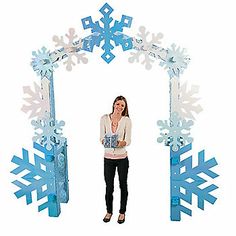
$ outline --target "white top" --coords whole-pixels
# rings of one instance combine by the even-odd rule
[[[130,118],[126,116],[122,116],[119,122],[118,121],[118,126],[116,132],[114,133],[118,135],[118,141],[125,141],[127,147],[131,142],[131,122]],[[118,147],[116,148],[105,148],[105,155],[104,153],[105,158],[114,159],[122,159],[126,157],[127,156],[127,152],[125,147]],[[111,121],[110,117],[107,113],[106,115],[102,116],[100,122],[100,141],[102,142],[106,134],[113,134],[111,126]]]

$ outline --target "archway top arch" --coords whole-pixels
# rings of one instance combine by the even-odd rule
[[[112,52],[114,47],[121,46],[123,51],[132,50],[131,55],[128,60],[130,63],[139,62],[140,58],[143,57],[142,64],[144,64],[146,69],[151,69],[154,61],[153,59],[159,59],[160,63],[159,64],[167,70],[170,77],[179,77],[187,67],[190,60],[184,49],[182,49],[174,44],[171,45],[171,47],[166,49],[160,46],[163,35],[162,33],[152,34],[151,39],[147,36],[150,34],[143,25],[140,27],[137,36],[130,36],[124,33],[125,28],[131,28],[133,17],[122,15],[120,20],[114,20],[111,15],[114,9],[106,2],[99,10],[103,17],[98,21],[94,22],[91,16],[86,17],[81,19],[82,25],[84,30],[91,29],[91,34],[83,38],[77,36],[74,29],[71,27],[66,35],[67,41],[66,43],[63,36],[53,36],[53,40],[59,48],[51,52],[44,47],[40,50],[33,52],[32,67],[41,77],[50,77],[51,73],[58,67],[57,62],[66,58],[68,59],[65,63],[68,71],[72,70],[72,66],[77,63],[73,61],[72,56],[76,57],[78,63],[86,63],[89,61],[85,56],[84,52],[93,52],[95,46],[100,47],[103,51],[101,58],[108,64],[114,60],[115,56]]]

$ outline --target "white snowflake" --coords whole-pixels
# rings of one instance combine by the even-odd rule
[[[187,143],[191,143],[193,140],[193,138],[189,137],[190,133],[185,131],[189,131],[191,126],[193,125],[193,121],[192,120],[186,121],[186,120],[179,117],[177,112],[176,112],[171,113],[170,123],[166,120],[162,121],[162,120],[157,121],[157,125],[160,126],[160,130],[164,132],[159,133],[162,136],[157,139],[158,142],[161,143],[164,141],[166,145],[171,146],[173,151],[178,151],[179,148]]]
[[[53,41],[57,43],[56,44],[55,46],[63,47],[63,52],[57,49],[55,53],[52,53],[52,57],[56,57],[59,55],[61,58],[63,54],[64,53],[66,53],[67,57],[67,60],[62,64],[65,64],[68,71],[70,71],[72,70],[72,66],[74,66],[77,64],[73,61],[73,57],[76,57],[78,65],[81,62],[85,64],[89,61],[87,60],[89,59],[85,58],[85,53],[80,53],[80,55],[77,51],[81,48],[82,48],[82,39],[79,39],[75,44],[74,40],[78,37],[75,33],[75,29],[71,28],[69,30],[69,34],[67,34],[65,35],[68,40],[68,43],[65,43],[63,36],[59,37],[57,36],[53,36]],[[55,60],[55,58],[52,59]]]
[[[133,39],[133,48],[137,50],[136,52],[131,52],[131,56],[128,60],[130,63],[139,62],[140,58],[142,57],[144,58],[141,63],[142,64],[144,64],[146,69],[149,70],[152,68],[152,63],[155,61],[150,56],[157,57],[155,50],[159,51],[159,48],[155,45],[157,44],[161,44],[160,39],[164,38],[162,33],[155,34],[157,35],[154,34],[153,33],[150,41],[148,41],[148,37],[150,33],[151,32],[146,31],[146,27],[142,26],[138,28],[140,29],[138,30],[141,32],[136,35],[141,39]]]
[[[50,112],[49,92],[48,91],[48,79],[45,78],[41,80],[41,87],[37,84],[34,81],[34,89],[29,86],[24,86],[23,89],[24,94],[28,96],[24,98],[23,98],[27,103],[22,106],[21,110],[26,113],[29,113],[29,118],[33,118],[35,117],[39,118],[39,119],[44,117],[45,116],[45,112]]]
[[[193,85],[188,90],[187,87],[188,87],[186,82],[180,86],[179,85],[179,79],[177,78],[172,78],[171,81],[171,88],[172,86],[171,93],[171,107],[172,111],[178,112],[179,116],[183,118],[195,119],[194,114],[194,113],[198,114],[202,111],[202,107],[198,104],[196,103],[198,102],[200,98],[195,97],[196,93],[197,95],[199,91],[199,86]]]
[[[51,150],[52,146],[56,143],[59,144],[58,147],[59,148],[63,145],[66,139],[63,137],[61,132],[62,130],[62,126],[66,125],[64,121],[58,121],[53,119],[48,116],[47,115],[44,119],[40,120],[41,119],[36,120],[32,120],[31,123],[34,127],[35,130],[39,130],[38,129],[42,131],[41,133],[35,132],[35,136],[31,139],[35,142],[39,141],[41,145],[45,145],[46,143],[46,148],[47,150]]]

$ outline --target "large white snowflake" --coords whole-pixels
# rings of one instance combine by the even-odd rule
[[[140,26],[139,29],[140,33],[137,34],[137,35],[139,39],[133,39],[133,48],[137,50],[136,52],[131,52],[131,56],[128,60],[130,63],[139,62],[140,58],[144,58],[143,59],[140,64],[144,64],[146,69],[149,70],[152,68],[152,63],[155,61],[150,56],[157,57],[155,53],[153,52],[156,47],[156,49],[159,48],[154,45],[162,43],[159,41],[163,38],[163,34],[161,33],[156,34],[152,34],[150,42],[148,39],[150,32],[146,31],[146,29],[144,26]]]
[[[195,119],[194,114],[194,113],[198,114],[202,111],[202,107],[198,104],[196,103],[201,99],[194,96],[198,94],[199,90],[199,86],[193,85],[191,85],[190,89],[187,89],[187,82],[186,82],[180,86],[179,83],[179,79],[177,78],[172,78],[171,81],[171,110],[176,112],[183,118]]]
[[[41,119],[36,120],[32,120],[31,123],[34,127],[35,130],[40,130],[41,132],[42,133],[35,132],[35,136],[31,139],[35,142],[40,141],[38,142],[42,145],[45,145],[46,143],[46,148],[47,150],[51,150],[52,146],[56,143],[59,144],[58,147],[59,148],[63,145],[66,139],[63,137],[62,136],[62,126],[66,125],[64,121],[58,121],[51,118],[50,118],[48,114],[44,119],[40,120]]]
[[[26,113],[29,113],[29,118],[33,118],[36,117],[40,119],[44,117],[45,116],[45,112],[50,112],[49,92],[48,91],[48,79],[45,78],[41,80],[41,87],[37,84],[34,81],[34,89],[29,86],[24,86],[23,89],[24,94],[28,96],[22,99],[24,99],[26,103],[22,106],[21,110]]]
[[[68,34],[65,34],[66,38],[68,39],[68,43],[65,42],[63,36],[59,37],[60,36],[53,36],[53,40],[56,44],[54,45],[57,47],[63,47],[63,52],[66,53],[67,57],[67,60],[62,63],[66,65],[66,69],[69,71],[73,70],[72,69],[72,66],[75,66],[76,64],[77,63],[79,64],[81,62],[85,64],[89,61],[88,60],[85,56],[85,53],[78,53],[78,50],[81,49],[82,45],[82,39],[79,39],[75,44],[75,40],[79,37],[75,34],[75,29],[71,28],[70,28]],[[76,62],[72,61],[74,56],[77,60],[78,61]],[[58,50],[56,54],[59,54],[60,50],[59,52]],[[55,56],[53,53],[52,56],[54,55],[55,58]]]
[[[190,133],[189,131],[191,126],[193,125],[193,121],[192,120],[186,121],[186,120],[179,117],[177,112],[173,112],[172,114],[171,112],[171,117],[169,122],[166,120],[162,121],[162,120],[157,121],[157,125],[160,126],[161,133],[159,134],[162,136],[157,139],[158,142],[161,143],[164,141],[166,145],[171,146],[173,151],[178,151],[179,148],[187,143],[191,143],[193,141],[193,137],[189,137]]]

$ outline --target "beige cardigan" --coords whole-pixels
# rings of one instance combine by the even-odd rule
[[[130,118],[126,116],[122,116],[118,124],[117,131],[114,133],[118,135],[118,141],[125,141],[127,147],[131,142],[131,122]],[[105,148],[105,155],[104,153],[105,158],[112,159],[122,159],[126,157],[127,156],[127,152],[125,147],[119,147],[117,148]],[[102,142],[106,134],[112,134],[111,124],[111,120],[108,114],[102,116],[100,122],[100,141]]]

